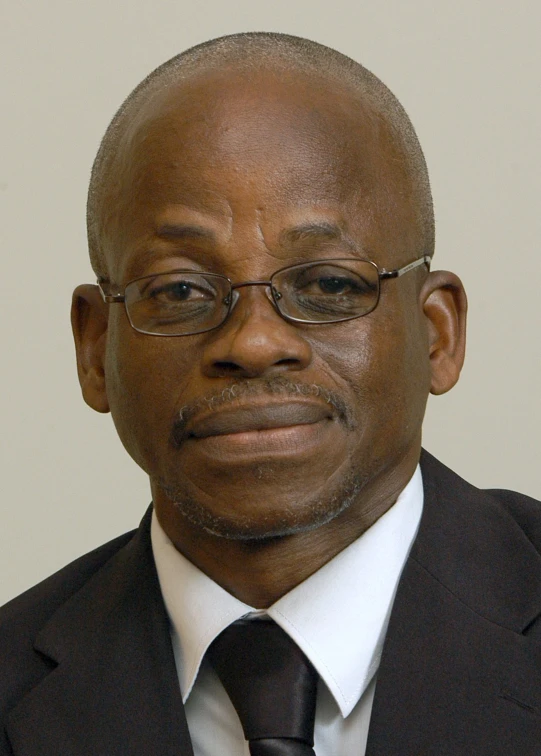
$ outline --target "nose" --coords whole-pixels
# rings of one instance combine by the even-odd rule
[[[312,361],[312,349],[299,328],[283,319],[278,313],[261,286],[250,286],[238,291],[238,298],[228,319],[220,328],[213,332],[204,354],[203,371],[208,377],[267,377],[285,372],[304,370]]]

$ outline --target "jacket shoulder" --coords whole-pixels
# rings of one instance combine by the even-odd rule
[[[81,588],[95,572],[99,570],[112,556],[130,541],[136,531],[131,531],[108,542],[78,558],[39,583],[13,599],[0,608],[0,639],[5,631],[12,623],[18,624],[22,622],[26,625],[34,625],[37,630],[58,607]]]
[[[541,554],[541,502],[526,495],[513,491],[501,489],[489,489],[485,492],[498,501],[498,502],[509,514],[524,533],[537,551]]]
[[[57,609],[82,588],[93,575],[112,557],[130,541],[136,531],[131,531],[97,548],[69,564],[0,608],[0,667],[2,671],[0,678],[0,711],[9,709],[19,696],[34,687],[51,668],[51,662],[36,654],[33,648],[34,638]]]
[[[466,515],[470,519],[475,513],[485,515],[493,519],[496,517],[500,526],[520,529],[537,551],[541,554],[541,502],[522,493],[503,489],[480,489],[463,479],[456,473],[423,449],[421,456],[421,467],[425,489],[425,498],[437,502],[437,506],[432,508],[432,514],[443,520],[447,520],[454,515],[461,526]],[[452,502],[452,506],[441,507],[442,499]],[[486,516],[481,523],[481,530],[487,526]]]

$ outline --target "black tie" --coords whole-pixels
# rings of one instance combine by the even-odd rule
[[[313,749],[313,736],[318,675],[306,657],[290,637],[275,622],[259,620],[239,620],[224,630],[211,645],[207,652],[208,657],[226,690],[239,716],[246,738],[249,742],[251,756],[315,756]]]

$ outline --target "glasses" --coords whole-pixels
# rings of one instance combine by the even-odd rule
[[[109,285],[104,282],[97,282],[103,299],[107,304],[124,303],[130,324],[137,331],[143,334],[159,336],[179,336],[199,334],[218,328],[225,322],[239,299],[238,289],[249,286],[264,286],[266,295],[282,318],[290,322],[310,325],[342,322],[365,316],[374,310],[379,303],[381,280],[397,278],[425,263],[429,269],[431,258],[425,255],[398,269],[390,270],[380,269],[371,261],[350,258],[322,260],[285,267],[273,273],[268,281],[247,281],[233,284],[227,277],[217,274],[182,269],[142,277],[129,282],[122,293],[112,294],[105,290]]]

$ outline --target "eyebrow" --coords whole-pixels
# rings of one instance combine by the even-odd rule
[[[280,232],[279,237],[279,244],[283,246],[291,245],[299,242],[312,240],[331,241],[343,241],[351,248],[355,246],[341,227],[333,222],[321,221],[303,223]],[[195,240],[199,239],[206,240],[216,243],[217,237],[213,230],[196,224],[186,223],[166,223],[158,226],[155,233],[158,238],[169,240]],[[159,252],[153,249],[146,249],[138,258],[131,275],[135,277],[142,276],[148,265],[162,256]],[[171,252],[164,252],[162,257],[168,257]]]
[[[327,241],[346,240],[343,230],[336,224],[329,222],[319,222],[315,223],[311,222],[309,223],[301,224],[292,228],[282,231],[279,236],[279,240],[281,244],[293,244],[300,241],[316,239],[317,238]]]
[[[216,235],[212,230],[204,227],[192,224],[164,224],[159,226],[156,233],[158,237],[166,239],[204,239],[214,241],[216,240]]]

